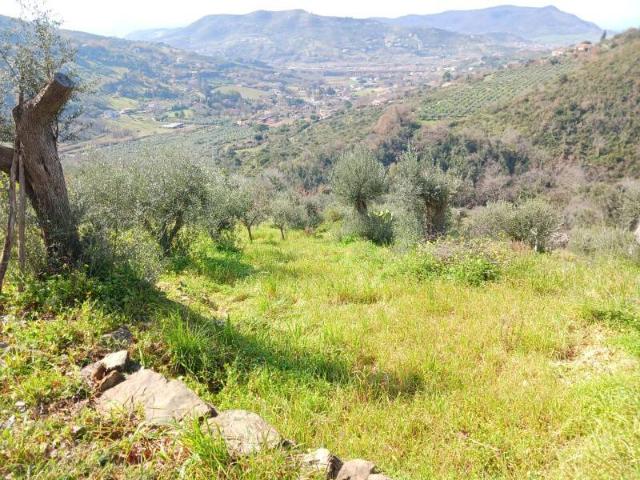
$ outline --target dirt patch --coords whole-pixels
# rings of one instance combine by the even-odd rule
[[[587,332],[581,341],[571,349],[571,355],[564,359],[553,362],[554,366],[558,368],[561,378],[569,383],[573,383],[599,376],[612,374],[637,369],[640,365],[639,361],[621,349],[607,344],[607,340],[611,336],[600,327]]]

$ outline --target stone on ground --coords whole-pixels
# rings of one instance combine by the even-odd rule
[[[96,407],[98,411],[106,413],[114,409],[122,408],[133,412],[138,404],[143,408],[146,422],[155,425],[160,425],[191,418],[201,418],[214,413],[213,408],[202,400],[182,382],[177,380],[168,380],[163,376],[151,370],[142,369],[130,375],[125,381],[106,391],[96,402]]]
[[[377,474],[377,469],[374,463],[360,459],[356,459],[345,462],[339,472],[336,480],[368,480],[372,474]]]
[[[99,363],[103,365],[107,373],[114,370],[124,371],[126,367],[129,358],[127,349],[111,353],[105,356]]]
[[[114,371],[125,372],[129,359],[127,350],[120,351],[111,353],[107,355],[102,359],[86,366],[80,372],[81,376],[89,386],[97,385],[101,386],[99,391],[106,390],[101,383],[109,373]],[[107,384],[112,381],[111,386],[119,382],[112,383],[116,379],[124,380],[124,376],[118,376],[112,375],[110,380]]]
[[[341,460],[327,449],[323,448],[300,455],[299,458],[301,469],[301,479],[307,478],[316,473],[323,473],[326,477],[328,479],[332,480],[336,478],[343,464]]]
[[[254,413],[242,410],[229,410],[220,413],[218,416],[209,419],[208,423],[212,433],[219,432],[225,442],[229,454],[233,457],[247,456],[258,452],[264,449],[272,449],[282,445],[282,438],[278,432],[260,416]]]
[[[121,326],[113,332],[103,335],[102,338],[107,341],[115,343],[120,345],[127,346],[131,345],[133,342],[133,335],[129,329],[125,326]]]

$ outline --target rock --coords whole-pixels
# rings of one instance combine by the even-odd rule
[[[79,426],[75,425],[77,426],[73,426],[71,430],[71,434],[73,439],[78,439],[85,435],[87,429],[83,426]]]
[[[117,370],[113,370],[106,375],[98,384],[96,387],[96,392],[102,393],[111,388],[124,381],[126,378],[123,373]]]
[[[124,371],[126,367],[127,363],[129,359],[129,355],[127,350],[123,350],[111,353],[104,357],[99,363],[103,365],[107,373],[114,370]]]
[[[133,343],[133,336],[130,330],[125,326],[120,326],[118,329],[110,333],[108,333],[102,336],[103,339],[109,342],[112,342],[119,345],[128,346]]]
[[[0,352],[7,350],[9,348],[9,344],[5,342],[0,341]]]
[[[25,412],[26,410],[26,403],[23,401],[17,401],[15,404],[15,408],[20,412]]]
[[[307,478],[316,473],[324,473],[327,479],[335,479],[342,467],[343,463],[338,457],[334,455],[327,449],[323,448],[306,453],[299,456],[299,461],[301,468],[302,478]]]
[[[111,372],[116,370],[120,372],[124,372],[129,361],[128,350],[123,350],[111,353],[105,356],[103,359],[83,367],[80,373],[81,376],[89,386],[100,385],[104,378]],[[121,377],[113,376],[111,381]],[[111,387],[106,387],[99,391],[103,391]],[[120,382],[112,383],[112,387],[114,385]]]
[[[634,236],[637,243],[640,244],[640,221],[639,219],[638,224],[634,232]]]
[[[344,463],[335,480],[368,480],[372,474],[377,474],[377,467],[371,462],[360,459],[355,459]]]
[[[123,408],[129,411],[134,411],[137,405],[141,405],[144,411],[146,423],[160,425],[183,420],[187,418],[201,418],[215,413],[214,409],[203,401],[180,381],[174,380],[169,381],[163,376],[153,371],[142,368],[131,375],[124,381],[103,393],[96,401],[96,409],[104,414],[115,408]]]
[[[282,439],[279,433],[261,417],[254,413],[242,410],[229,410],[221,413],[217,416],[210,419],[208,423],[213,433],[218,431],[226,443],[229,454],[233,457],[247,456],[256,453],[265,448],[268,449],[276,448],[282,444]]]

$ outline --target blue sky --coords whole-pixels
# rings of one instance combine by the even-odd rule
[[[66,28],[101,34],[120,36],[137,29],[185,25],[207,14],[224,13],[246,13],[260,9],[277,10],[300,8],[319,14],[328,15],[361,17],[380,16],[394,17],[412,13],[419,14],[440,12],[445,10],[482,8],[506,3],[525,6],[544,6],[552,4],[561,9],[598,24],[603,28],[620,30],[633,26],[640,26],[640,0],[555,0],[501,1],[481,0],[403,0],[383,1],[361,0],[185,0],[174,1],[153,0],[48,0],[48,6],[64,20]],[[19,12],[15,0],[0,0],[0,14],[15,16]]]

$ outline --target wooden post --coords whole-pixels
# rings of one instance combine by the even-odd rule
[[[10,172],[9,195],[9,206],[8,213],[7,228],[2,255],[0,262],[0,293],[1,293],[9,263],[13,244],[16,215],[16,181],[18,158],[17,152],[14,149],[14,154]]]
[[[19,291],[23,291],[24,287],[24,276],[26,272],[26,244],[25,246],[26,237],[25,233],[26,227],[26,189],[24,167],[24,159],[23,159],[18,144],[18,154],[16,155],[18,162],[18,182],[20,187],[19,190],[17,207],[18,239],[18,255],[20,276],[18,286]]]

